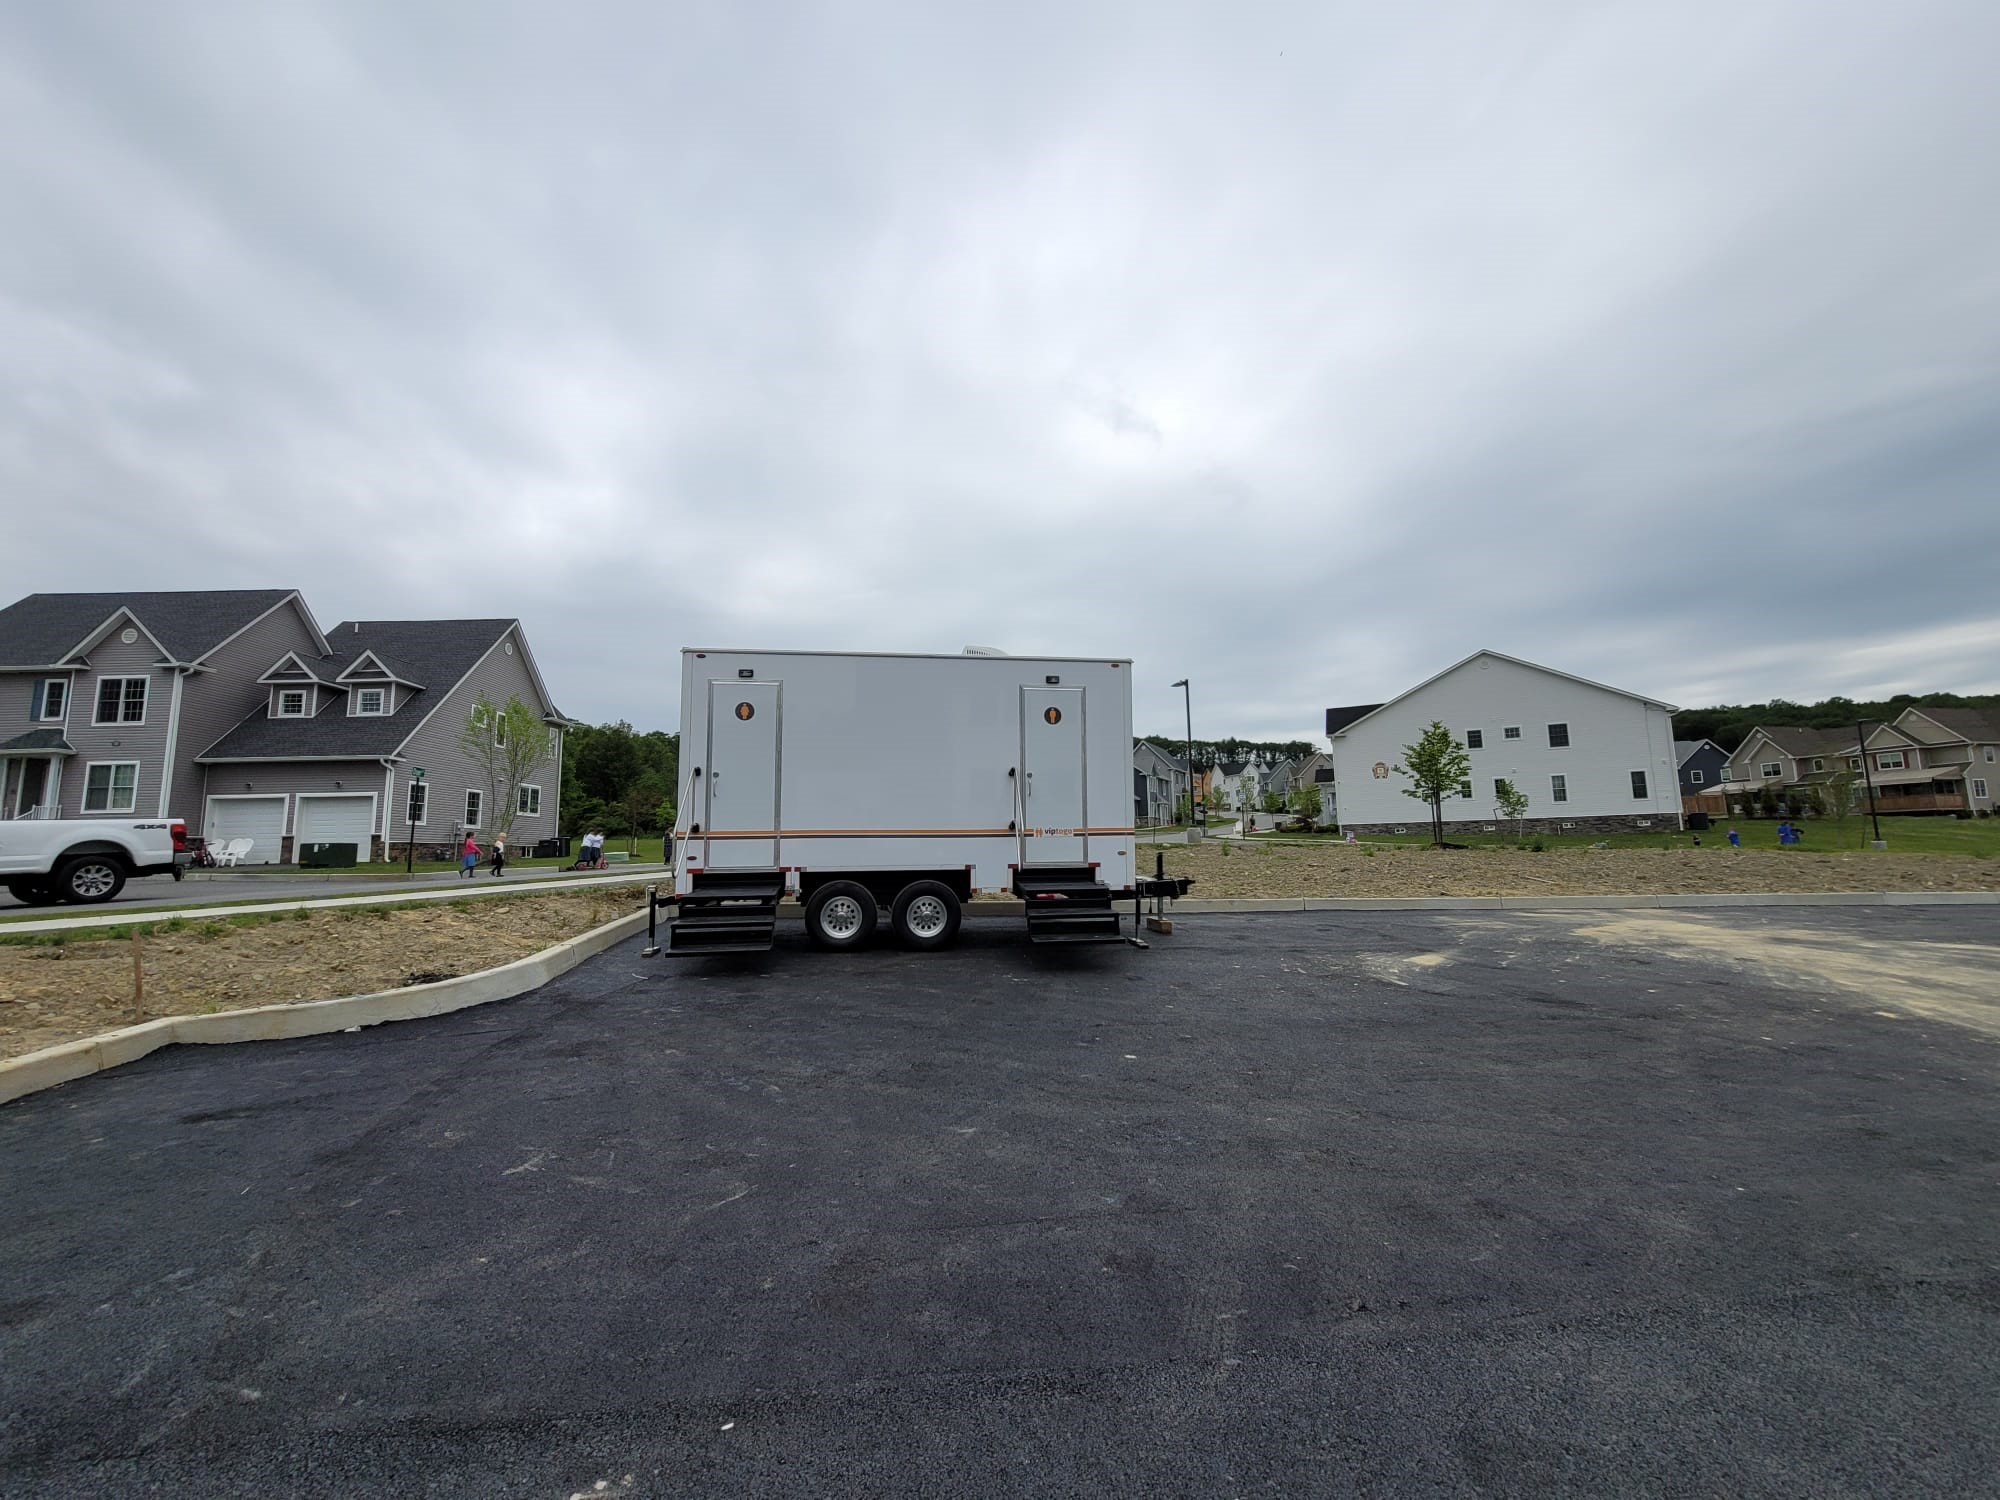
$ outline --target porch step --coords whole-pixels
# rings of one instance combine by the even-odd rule
[[[1046,866],[1017,870],[1013,890],[1023,901],[1029,941],[1039,944],[1119,943],[1124,939],[1119,917],[1112,904],[1111,892],[1089,866]]]

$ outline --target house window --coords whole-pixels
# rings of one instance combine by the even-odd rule
[[[464,824],[469,828],[476,828],[480,826],[483,804],[483,793],[475,789],[468,789],[465,794],[464,811]]]
[[[355,711],[358,716],[380,716],[386,714],[387,689],[376,687],[356,690]]]
[[[1483,749],[1483,730],[1467,730],[1466,737],[1466,744],[1468,749]]]
[[[91,763],[87,768],[83,811],[117,813],[135,811],[138,762]]]
[[[41,685],[40,710],[38,717],[42,722],[59,721],[65,718],[68,681],[62,678],[45,679]]]
[[[94,723],[101,725],[129,723],[137,724],[145,722],[148,693],[148,679],[143,677],[115,678],[99,678]]]
[[[1989,745],[1984,748],[1984,760],[1988,763],[1992,763],[1996,761],[1996,747]]]
[[[470,721],[476,727],[483,727],[487,724],[489,715],[485,706],[480,704],[474,704],[470,711]]]
[[[1975,799],[1984,800],[1988,798],[1988,782],[1982,778],[1974,778],[1971,783],[1972,794]]]
[[[306,705],[306,692],[302,689],[284,689],[279,692],[277,714],[281,717],[304,717]]]
[[[1704,783],[1704,772],[1699,769],[1690,769],[1689,774],[1690,784],[1698,785]]]
[[[1857,756],[1847,758],[1847,766],[1850,771],[1860,771],[1862,768],[1861,758]]]
[[[1822,772],[1825,768],[1825,763],[1823,758],[1814,758],[1812,765],[1813,772]]]
[[[1503,727],[1503,738],[1507,740],[1518,740],[1521,736],[1521,730],[1519,726]]]
[[[1551,791],[1552,801],[1559,803],[1567,802],[1566,776],[1558,774],[1551,776]]]
[[[1496,779],[1494,782],[1494,790],[1493,794],[1497,802],[1501,799],[1503,794],[1502,790],[1504,783],[1504,779]]]
[[[428,784],[420,781],[412,781],[407,787],[406,818],[407,823],[420,825],[427,821]]]
[[[1889,751],[1877,753],[1877,768],[1884,771],[1901,769],[1905,768],[1905,758],[1902,751]]]
[[[542,790],[538,785],[523,784],[518,788],[517,811],[519,815],[532,817],[540,814]]]
[[[1461,798],[1469,800],[1474,794],[1472,782],[1468,780],[1459,782],[1458,794]]]
[[[1569,727],[1566,723],[1552,723],[1547,726],[1549,746],[1553,748],[1566,747],[1570,745]]]
[[[1759,764],[1759,775],[1763,778],[1778,778],[1782,772],[1782,764],[1777,762]]]
[[[506,722],[504,716],[496,712],[494,716],[494,743],[496,747],[504,748],[506,741]]]
[[[1644,800],[1648,798],[1647,781],[1647,773],[1642,770],[1635,770],[1630,773],[1633,800]]]

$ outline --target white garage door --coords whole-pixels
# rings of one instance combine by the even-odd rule
[[[294,849],[317,843],[353,843],[361,860],[370,858],[374,800],[371,795],[317,795],[303,794],[298,797],[294,833]]]
[[[213,850],[234,839],[250,839],[253,846],[243,858],[243,863],[276,863],[280,857],[286,802],[283,796],[211,797],[208,802],[203,834]]]

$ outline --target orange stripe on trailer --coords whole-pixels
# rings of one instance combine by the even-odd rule
[[[709,839],[829,838],[942,837],[1016,837],[1016,831],[1008,828],[982,828],[978,829],[853,829],[818,830],[811,829],[741,830],[677,834],[676,838],[685,841]],[[1134,834],[1134,828],[1094,827],[1075,830],[1066,836],[1117,836]]]

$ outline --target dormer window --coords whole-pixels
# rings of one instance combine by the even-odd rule
[[[307,692],[301,688],[279,689],[276,695],[276,717],[306,717],[307,701]]]
[[[387,704],[388,690],[380,686],[354,689],[354,714],[362,716],[382,716],[388,712]]]

